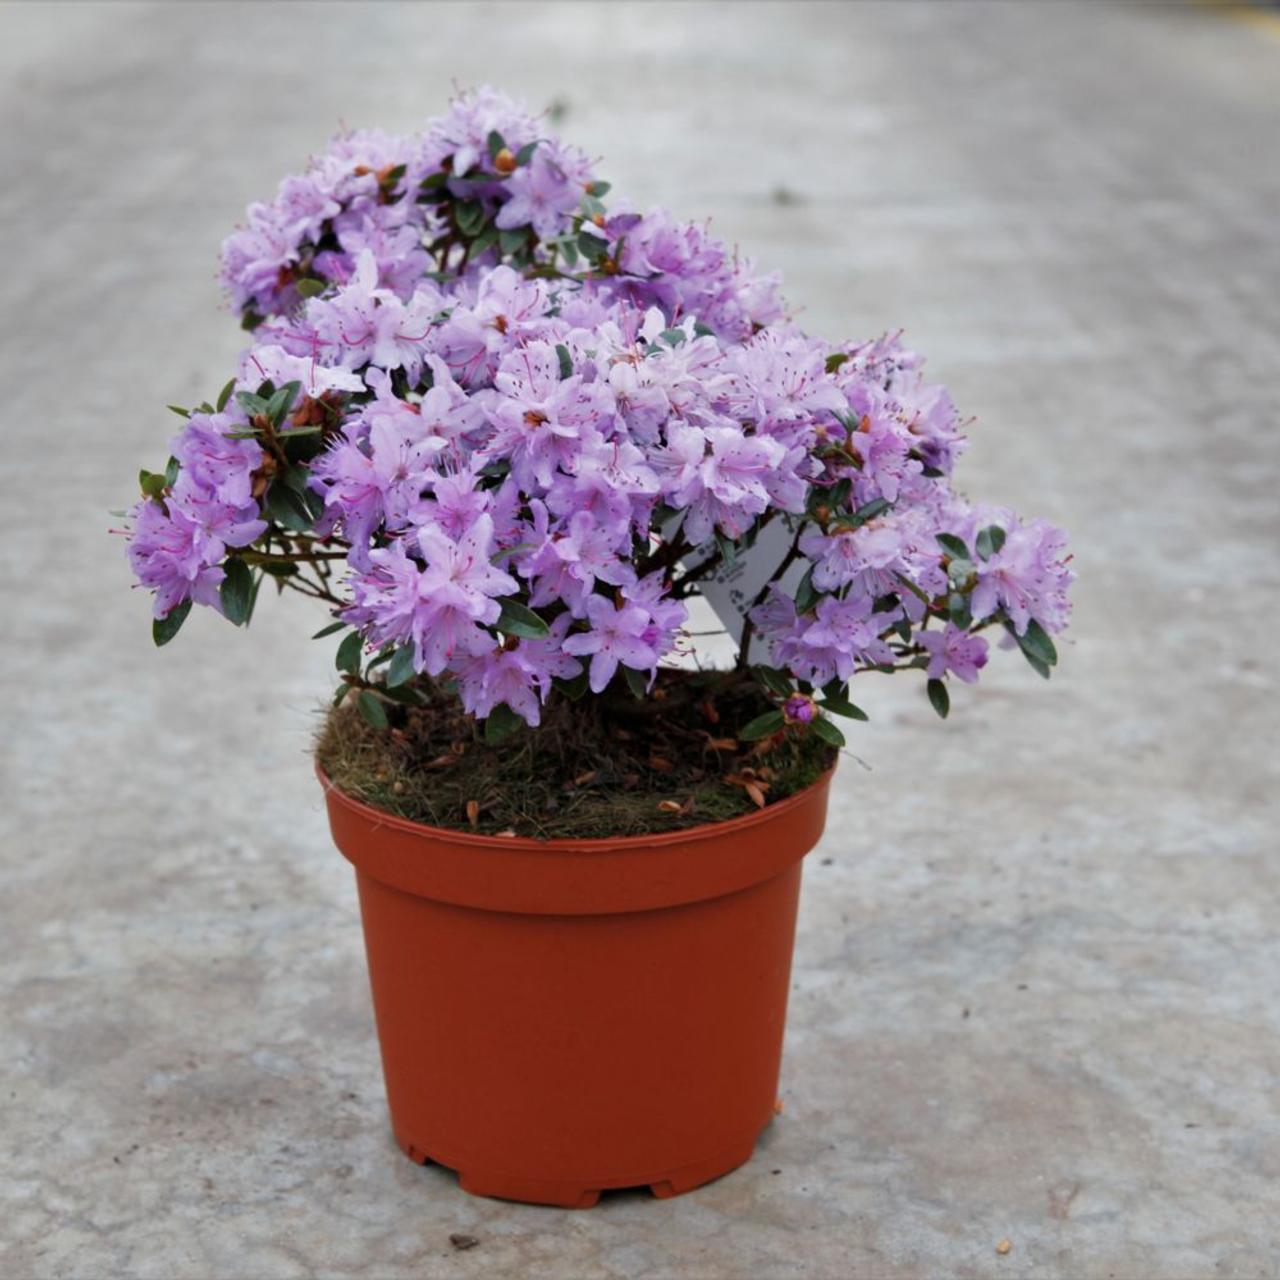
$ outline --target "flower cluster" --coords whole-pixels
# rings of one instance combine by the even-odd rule
[[[463,96],[416,138],[347,133],[249,216],[223,247],[223,283],[254,339],[218,403],[190,412],[164,474],[144,474],[128,547],[138,581],[155,592],[156,639],[168,640],[194,600],[245,623],[264,579],[327,601],[342,631],[339,664],[370,718],[384,717],[383,701],[410,701],[420,680],[451,681],[467,710],[494,729],[538,721],[546,699],[623,686],[642,697],[663,660],[688,649],[686,600],[739,558],[763,554],[762,530],[774,525],[784,546],[740,623],[740,662],[756,671],[778,708],[742,731],[749,738],[809,724],[833,741],[840,737],[824,713],[861,715],[848,698],[849,680],[865,670],[923,669],[934,706],[945,715],[947,675],[972,682],[988,659],[985,629],[1001,626],[1044,675],[1057,659],[1051,636],[1068,622],[1071,573],[1057,528],[963,501],[949,481],[964,440],[956,407],[896,335],[839,348],[805,334],[788,318],[776,284],[700,226],[657,212],[608,211],[589,161],[503,95],[486,89]]]

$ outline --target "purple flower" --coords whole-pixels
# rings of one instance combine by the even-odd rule
[[[600,524],[589,511],[579,511],[569,520],[567,530],[550,544],[551,551],[565,566],[566,576],[578,583],[581,589],[575,593],[580,600],[589,594],[597,580],[613,585],[622,585],[632,582],[635,570],[618,556],[619,534],[618,528]],[[621,531],[624,539],[628,538],[625,524]]]
[[[534,724],[554,679],[589,661],[590,688],[600,693],[623,666],[652,675],[666,656],[691,656],[685,600],[702,588],[750,602],[775,570],[778,579],[752,614],[755,640],[748,660],[766,659],[808,687],[874,667],[927,665],[930,675],[974,679],[986,659],[986,643],[952,625],[921,627],[954,611],[956,592],[967,596],[975,624],[1006,619],[1021,636],[1033,620],[1050,632],[1066,626],[1072,573],[1061,530],[1002,509],[969,506],[950,486],[965,427],[946,389],[924,380],[923,362],[894,335],[833,348],[790,321],[776,281],[698,223],[605,202],[587,159],[504,94],[485,88],[462,94],[416,136],[345,132],[258,205],[223,247],[223,282],[255,338],[239,364],[238,391],[298,383],[302,392],[277,433],[239,408],[195,413],[173,444],[173,482],[145,478],[146,502],[135,507],[128,554],[162,614],[187,599],[216,605],[227,556],[265,538],[264,549],[323,547],[281,586],[343,595],[339,610],[373,647],[412,644],[418,669],[455,679],[465,707],[482,717],[503,703]],[[547,613],[548,640],[514,639],[496,631],[506,595]],[[813,715],[805,693],[784,706],[792,723]],[[734,566],[720,565],[716,536],[735,541]],[[345,555],[346,579],[324,572]]]
[[[782,704],[783,718],[789,723],[809,724],[817,717],[817,705],[813,699],[806,695],[797,693],[790,696]]]
[[[749,437],[738,427],[699,428],[673,422],[666,433],[669,443],[661,459],[667,473],[663,494],[672,506],[685,509],[685,532],[695,546],[709,539],[717,527],[733,538],[740,537],[755,517],[763,513],[769,506],[768,480],[787,452],[777,441],[761,437]]]
[[[570,470],[585,440],[593,445],[599,435],[599,428],[612,420],[612,397],[606,383],[589,383],[576,373],[562,378],[555,344],[539,340],[505,357],[495,378],[496,395],[488,410],[494,433],[483,451],[490,457],[500,456],[509,460],[513,477],[526,488],[549,488],[556,469]]]
[[[520,584],[490,563],[493,533],[492,519],[482,514],[458,542],[431,526],[420,529],[416,541],[425,566],[406,552],[403,539],[370,553],[371,569],[353,579],[354,604],[344,614],[377,645],[413,643],[415,650],[415,668],[434,676],[445,670],[456,658],[482,653],[493,641],[477,624],[493,625],[502,611],[494,597],[516,593]]]
[[[978,582],[972,593],[971,608],[974,619],[979,621],[1002,609],[1019,635],[1024,634],[1030,620],[1034,619],[1048,632],[1062,631],[1069,619],[1071,606],[1066,592],[1075,576],[1068,566],[1065,533],[1042,519],[1024,523],[1010,521],[1002,548],[977,566]]]
[[[988,646],[985,638],[971,634],[948,622],[942,631],[922,631],[917,634],[917,642],[931,655],[926,675],[931,679],[941,678],[949,671],[966,683],[974,683],[988,659]]]
[[[487,141],[491,132],[498,132],[510,148],[518,149],[537,137],[537,124],[524,107],[505,94],[485,86],[458,95],[451,103],[445,115],[430,122],[422,147],[421,164],[425,169],[436,170],[448,159],[452,173],[464,176],[483,158],[487,159]]]
[[[755,422],[758,428],[791,443],[804,437],[805,430],[817,421],[847,409],[846,398],[825,368],[827,345],[800,336],[765,330],[731,354],[734,373],[730,402],[735,416]]]
[[[495,223],[501,230],[530,225],[541,239],[552,239],[567,227],[582,198],[584,183],[582,177],[587,167],[583,161],[550,142],[537,146],[529,163],[512,174],[505,185],[510,196],[497,213]]]
[[[607,686],[621,664],[638,671],[656,669],[660,655],[643,637],[653,621],[648,610],[636,604],[628,603],[618,607],[605,597],[596,595],[587,600],[586,611],[591,630],[568,635],[562,646],[566,653],[581,656],[591,655],[589,683],[592,692],[599,693]]]
[[[477,718],[485,718],[503,702],[534,727],[540,723],[540,707],[551,691],[553,678],[570,679],[581,673],[579,661],[564,652],[562,645],[571,619],[566,613],[551,623],[549,636],[543,639],[525,639],[500,644],[464,662],[458,669],[458,690],[465,709]]]
[[[219,586],[224,576],[223,570],[211,564],[207,556],[208,544],[200,527],[181,510],[169,509],[155,500],[143,500],[131,510],[132,525],[128,545],[129,561],[139,584],[155,592],[153,615],[161,619],[186,600],[219,608]]]
[[[678,636],[688,617],[688,610],[684,603],[668,596],[669,585],[659,569],[622,588],[622,595],[624,599],[645,609],[649,615],[649,621],[641,635],[641,639],[659,654],[669,653],[675,645]]]
[[[255,440],[236,437],[244,432],[247,425],[243,417],[225,413],[213,415],[195,413],[171,444],[172,453],[180,465],[180,487],[183,493],[197,489],[224,504],[238,509],[252,506],[256,518],[256,506],[252,493],[254,473],[261,467],[263,459],[262,449]]]
[[[842,600],[826,595],[819,602],[813,616],[798,620],[791,631],[778,637],[775,651],[779,660],[799,678],[815,685],[823,685],[834,679],[846,682],[854,672],[856,664],[893,664],[893,652],[879,634],[880,618],[872,612],[872,603],[863,596]]]
[[[237,382],[242,389],[254,391],[265,381],[270,381],[278,388],[296,380],[300,383],[303,396],[317,400],[331,392],[362,392],[366,389],[362,378],[347,369],[322,366],[316,358],[291,354],[279,345],[267,345],[251,349],[243,356]]]

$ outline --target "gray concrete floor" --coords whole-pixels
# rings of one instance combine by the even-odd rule
[[[1280,348],[1280,31],[1200,7],[949,3],[685,6],[0,5],[5,491],[0,517],[5,594],[0,1106],[0,1275],[21,1277],[1199,1277],[1280,1275],[1280,856],[1277,851],[1277,355]],[[1058,519],[1072,530],[1080,576],[1075,634],[1049,687],[1010,656],[939,725],[916,687],[887,681],[863,699],[875,714],[840,772],[830,833],[808,867],[779,1118],[750,1166],[682,1200],[622,1194],[581,1215],[468,1198],[448,1173],[404,1161],[387,1131],[350,869],[332,850],[306,753],[330,660],[304,607],[264,608],[248,637],[203,616],[163,653],[150,649],[146,608],[106,527],[174,425],[161,406],[216,392],[240,341],[212,280],[216,243],[241,212],[343,120],[406,129],[441,107],[450,83],[487,80],[568,108],[566,127],[634,198],[714,217],[720,231],[784,273],[813,330],[865,336],[902,324],[977,421],[964,473],[970,491]]]

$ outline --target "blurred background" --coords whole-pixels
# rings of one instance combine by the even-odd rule
[[[50,1276],[1178,1277],[1280,1275],[1280,854],[1277,850],[1278,394],[1280,343],[1280,15],[1264,6],[933,2],[821,4],[4,3],[0,3],[5,434],[2,878],[0,882],[0,1275]],[[468,1198],[446,1170],[414,1168],[395,1149],[386,1120],[351,873],[331,846],[307,749],[333,675],[330,645],[304,639],[324,621],[290,598],[260,609],[249,636],[198,615],[159,652],[107,512],[132,501],[138,467],[160,464],[176,421],[163,409],[217,394],[242,342],[214,284],[217,246],[250,201],[267,195],[342,123],[411,132],[458,88],[485,81],[554,113],[560,131],[598,156],[618,195],[698,218],[784,277],[805,326],[835,339],[901,328],[974,421],[961,486],[1067,526],[1077,555],[1076,621],[1052,684],[1006,654],[940,725],[916,683],[869,680],[826,840],[808,860],[779,1118],[746,1168],[676,1202],[623,1193],[580,1215]]]

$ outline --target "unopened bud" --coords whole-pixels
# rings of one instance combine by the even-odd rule
[[[795,693],[787,698],[782,706],[783,716],[787,723],[809,724],[817,717],[817,706],[814,700],[806,695],[799,693]]]
[[[493,160],[495,170],[502,175],[510,174],[517,166],[517,161],[515,155],[509,148],[503,147],[498,151]]]

